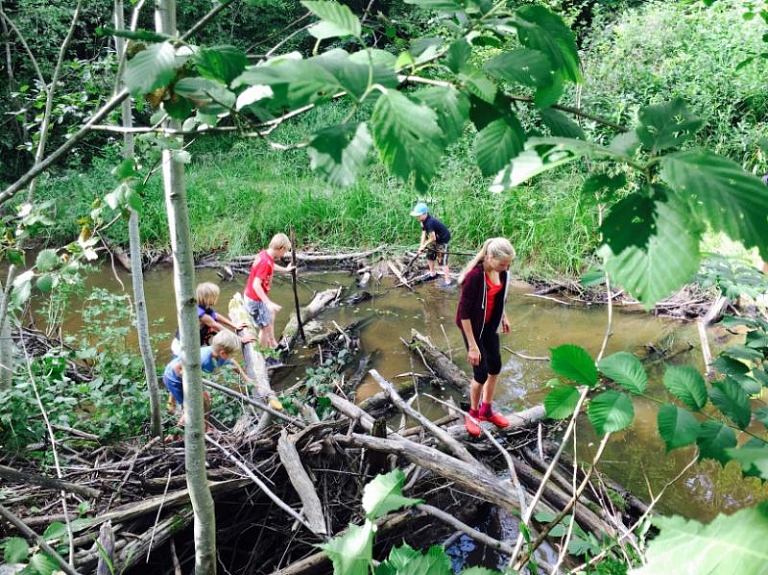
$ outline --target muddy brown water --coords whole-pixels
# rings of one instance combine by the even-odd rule
[[[582,346],[595,357],[606,333],[607,314],[604,306],[564,305],[533,296],[524,284],[514,284],[506,307],[512,332],[502,336],[503,366],[494,402],[500,411],[515,411],[541,402],[546,393],[546,384],[554,375],[547,362],[535,358],[547,358],[550,348],[569,343]],[[424,373],[424,367],[410,354],[400,338],[408,340],[413,328],[428,336],[463,368],[468,368],[461,336],[453,321],[459,292],[457,288],[440,289],[435,282],[420,285],[413,291],[394,287],[386,278],[381,283],[373,282],[366,288],[375,298],[357,305],[333,308],[324,312],[319,319],[343,326],[363,318],[371,318],[360,334],[363,352],[378,351],[370,366],[391,382],[412,372]],[[659,495],[664,486],[681,472],[695,454],[691,448],[667,454],[656,430],[656,402],[639,398],[635,401],[636,418],[631,428],[613,436],[599,468],[645,501]],[[665,490],[656,509],[704,521],[768,498],[768,489],[754,479],[743,479],[737,466],[731,462],[725,469],[710,461],[695,465]],[[672,363],[703,367],[695,325],[664,319],[636,311],[628,312],[616,310],[606,354],[624,350],[645,358],[651,345],[663,349],[678,349],[690,341],[695,349],[672,358]],[[157,357],[158,369],[170,358],[170,342],[176,323],[171,267],[158,267],[145,273],[145,290],[150,323],[163,319],[162,330],[168,333],[167,344]],[[299,272],[299,299],[305,306],[315,293],[332,287],[344,286],[344,297],[356,292],[355,275],[345,272]],[[294,307],[290,276],[276,274],[271,297],[284,307],[277,319],[276,332],[280,334]],[[221,297],[215,309],[226,314],[228,301],[235,292],[242,291],[247,276],[239,275],[231,282],[222,281],[213,270],[197,270],[196,282],[211,281],[221,286]],[[314,350],[300,350],[272,379],[277,390],[304,377],[305,360]],[[576,428],[581,460],[588,461],[599,441],[586,419]],[[89,279],[89,285],[124,292],[112,269],[104,268]],[[663,363],[650,368],[648,395],[663,398]],[[439,417],[444,411],[424,395],[416,404],[425,414]],[[358,399],[380,391],[377,385],[368,375],[358,390]],[[73,332],[81,326],[78,314],[73,312],[64,325],[65,332]],[[132,294],[129,274],[117,272],[127,294]],[[459,400],[453,391],[423,390],[421,394],[450,395]],[[727,343],[712,336],[713,355]]]

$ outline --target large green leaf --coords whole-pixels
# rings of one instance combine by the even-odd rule
[[[549,59],[554,70],[559,71],[565,79],[575,82],[581,82],[578,52],[573,32],[564,23],[561,19],[540,5],[527,5],[518,9],[513,23],[517,29],[520,40],[523,45],[543,52]]]
[[[332,49],[317,57],[307,60],[319,65],[337,79],[341,88],[360,101],[371,85],[376,84],[388,88],[394,88],[399,84],[393,69],[378,65],[371,66],[368,61],[364,61],[360,51],[354,60],[344,49]]]
[[[720,462],[723,466],[731,459],[725,450],[735,447],[737,443],[736,435],[733,429],[721,422],[709,420],[701,424],[700,430],[697,439],[697,444],[699,448],[699,455],[700,459],[712,459]]]
[[[316,38],[321,39],[348,36],[361,37],[361,25],[358,19],[352,12],[348,6],[335,2],[315,0],[302,0],[301,4],[314,14],[320,18],[321,22],[309,28],[309,33]]]
[[[743,170],[740,165],[708,150],[695,149],[664,156],[661,162],[661,176],[679,196],[689,202],[691,213],[701,213],[715,231],[722,231],[732,239],[740,241],[748,248],[757,247],[764,259],[768,261],[768,188],[756,177]]]
[[[667,451],[692,444],[696,441],[700,430],[700,424],[691,412],[672,404],[664,404],[660,408],[657,414],[657,423],[660,436],[665,443]]]
[[[202,47],[195,57],[196,67],[202,77],[221,82],[227,85],[240,75],[245,69],[248,63],[246,54],[235,46],[223,45],[225,46]]]
[[[315,134],[309,142],[308,153],[311,160],[311,168],[323,176],[329,183],[343,187],[351,185],[356,180],[365,160],[372,143],[372,139],[366,124],[361,123],[335,126],[325,129]]]
[[[523,48],[506,52],[493,57],[483,66],[483,70],[492,77],[505,81],[532,87],[548,86],[552,84],[552,67],[550,61],[544,53],[538,50]]]
[[[35,266],[39,272],[47,272],[52,270],[58,266],[61,260],[55,250],[51,249],[44,249],[39,252],[36,258]]]
[[[338,536],[323,544],[317,546],[324,550],[333,563],[334,575],[359,575],[368,572],[370,562],[372,558],[372,546],[374,530],[371,522],[367,520],[363,526],[350,525],[343,536]]]
[[[443,151],[443,140],[435,112],[426,106],[412,101],[404,95],[394,90],[388,90],[378,99],[371,118],[374,140],[384,163],[393,173],[407,183],[412,175],[416,189],[422,193],[428,189],[430,180],[438,168]]]
[[[739,384],[731,379],[727,377],[723,380],[713,382],[709,391],[709,395],[712,402],[721,412],[743,430],[749,425],[751,418],[751,408],[748,395],[743,390]]]
[[[648,380],[647,375],[639,359],[629,352],[618,352],[602,359],[599,363],[598,368],[601,373],[626,389],[633,393],[639,394],[644,392],[647,386]]]
[[[745,360],[758,363],[762,362],[763,358],[763,354],[759,351],[745,345],[736,344],[727,347],[722,353],[722,355],[738,360]]]
[[[588,417],[590,421],[599,435],[620,431],[628,427],[632,422],[634,418],[634,407],[631,398],[626,394],[610,390],[596,396],[591,399],[588,410]]]
[[[377,476],[365,486],[363,495],[362,504],[368,518],[374,520],[385,515],[391,511],[404,507],[409,507],[422,502],[422,500],[404,497],[401,492],[405,479],[405,475],[402,470],[397,469],[389,473]]]
[[[695,134],[704,122],[690,113],[681,99],[677,98],[671,102],[655,106],[647,106],[640,109],[639,116],[640,125],[635,129],[641,143],[655,155],[660,151],[675,147],[693,138]]]
[[[616,255],[606,243],[599,252],[605,260],[606,269],[614,279],[649,309],[656,303],[689,281],[698,268],[699,256],[699,230],[692,221],[685,206],[672,196],[665,202],[656,202],[656,226],[655,233],[651,235],[646,250],[631,246]]]
[[[768,505],[764,502],[754,507],[741,510],[729,516],[720,514],[708,525],[677,516],[669,517],[656,516],[652,521],[660,530],[659,534],[651,540],[645,557],[646,565],[632,571],[631,575],[669,575],[673,573],[720,575],[758,575],[764,573],[768,558],[768,547],[764,544],[768,537]]]
[[[480,131],[475,138],[475,153],[478,165],[483,175],[487,176],[496,173],[501,170],[522,151],[526,136],[523,128],[516,116],[510,116],[493,121]]]
[[[695,411],[700,411],[707,404],[707,390],[705,381],[700,372],[691,366],[671,366],[666,369],[663,378],[663,382],[666,388],[689,408]]]
[[[551,348],[551,356],[550,367],[556,373],[564,377],[573,381],[578,385],[585,385],[589,387],[594,387],[598,379],[598,373],[593,359],[585,349],[579,346],[570,344],[566,344],[555,348]]]
[[[750,368],[743,362],[733,358],[720,355],[711,365],[720,373],[724,375],[733,376],[743,375],[749,372]]]
[[[550,108],[546,108],[539,111],[543,123],[549,130],[552,136],[573,139],[579,139],[584,140],[586,137],[581,127],[560,111]]]
[[[185,58],[177,58],[173,45],[167,42],[152,44],[138,53],[127,62],[124,77],[125,85],[133,95],[142,95],[151,93],[158,88],[168,86],[175,77],[177,68],[184,64]]]
[[[456,90],[452,85],[448,87],[430,87],[419,90],[410,94],[414,98],[436,112],[439,126],[444,136],[446,144],[454,143],[462,134],[464,127],[467,122],[469,113],[469,99],[465,93]]]
[[[656,214],[655,210],[658,200],[643,193],[634,193],[612,205],[600,228],[605,242],[610,246],[613,253],[620,253],[629,247],[646,248],[655,227]]]
[[[572,415],[578,402],[580,394],[577,388],[570,386],[560,384],[551,390],[544,399],[544,405],[547,417],[554,419],[564,419]],[[552,380],[558,383],[557,380]]]
[[[446,53],[444,61],[447,67],[455,74],[456,74],[463,70],[465,66],[469,61],[472,55],[472,48],[465,38],[460,38],[451,44]]]
[[[433,546],[424,554],[417,552],[410,553],[407,555],[393,559],[393,553],[391,553],[388,561],[395,569],[391,572],[397,575],[452,575],[451,564],[450,558],[443,548],[438,546]],[[382,571],[376,570],[377,575],[386,573],[386,571]]]
[[[18,537],[10,537],[4,542],[3,547],[4,551],[3,556],[6,564],[15,564],[24,561],[28,558],[30,550],[28,544],[25,539]]]
[[[478,69],[467,66],[457,75],[459,80],[466,85],[467,90],[475,96],[488,103],[493,103],[497,95],[497,85],[492,81],[482,72]]]

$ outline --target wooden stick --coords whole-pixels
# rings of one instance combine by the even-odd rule
[[[300,456],[294,444],[288,436],[285,430],[282,430],[277,447],[280,460],[286,470],[288,477],[302,501],[304,513],[309,523],[312,532],[322,536],[327,535],[326,520],[323,514],[322,505],[311,480],[301,462]]]
[[[306,343],[306,338],[303,327],[301,316],[301,312],[297,288],[296,252],[295,235],[295,230],[291,227],[290,234],[290,239],[292,248],[291,252],[293,269],[291,271],[292,284],[298,329],[298,333],[303,343]]]
[[[101,495],[101,491],[96,489],[83,486],[53,478],[46,477],[25,472],[15,470],[9,467],[0,465],[0,478],[7,479],[5,480],[33,483],[49,489],[54,489],[72,493],[76,493],[85,497],[97,498]]]

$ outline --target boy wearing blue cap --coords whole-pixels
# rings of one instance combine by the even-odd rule
[[[436,279],[436,261],[441,265],[445,281],[439,285],[445,288],[452,285],[448,262],[448,245],[451,238],[450,231],[442,222],[430,214],[428,206],[423,202],[418,202],[410,215],[418,218],[421,224],[422,232],[418,253],[422,253],[426,248],[426,256],[429,272],[429,279]]]

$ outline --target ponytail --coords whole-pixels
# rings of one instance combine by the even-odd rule
[[[467,264],[459,275],[458,282],[461,286],[468,272],[487,257],[496,259],[505,258],[509,258],[513,261],[516,255],[513,245],[505,238],[499,237],[487,239],[478,253]]]

